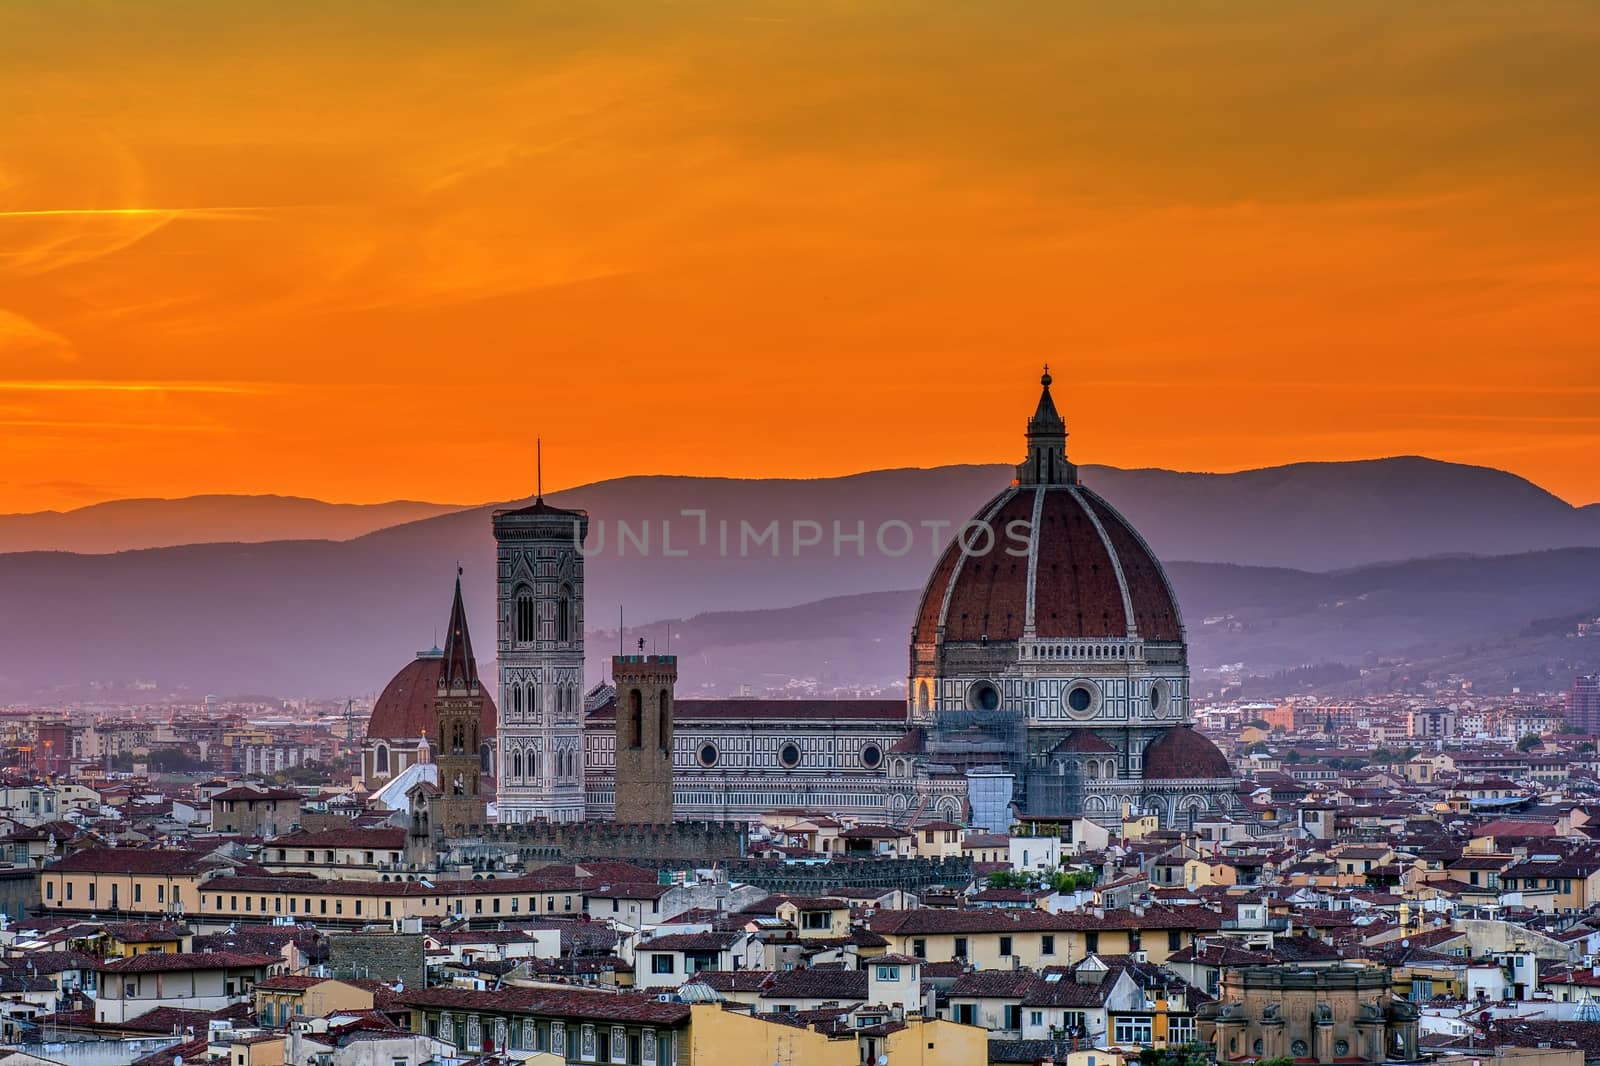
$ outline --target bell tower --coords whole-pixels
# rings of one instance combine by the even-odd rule
[[[482,792],[482,768],[479,735],[483,710],[483,699],[461,594],[461,570],[458,566],[453,603],[440,668],[435,703],[438,732],[436,739],[439,795],[433,812],[439,829],[454,835],[467,826],[482,825],[487,821],[486,805]]]
[[[492,525],[497,547],[499,707],[498,738],[498,818],[502,824],[535,820],[580,821],[585,817],[583,730],[584,664],[584,542],[589,524],[586,512],[552,507],[539,495],[529,507],[494,512]]]
[[[616,692],[616,783],[615,820],[620,823],[670,823],[673,819],[673,726],[674,690],[677,677],[676,657],[672,655],[613,656],[613,675]]]

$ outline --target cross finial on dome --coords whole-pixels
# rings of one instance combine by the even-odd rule
[[[1052,378],[1049,369],[1049,364],[1046,362],[1043,366],[1043,373],[1041,377],[1041,384],[1047,391],[1052,383]]]

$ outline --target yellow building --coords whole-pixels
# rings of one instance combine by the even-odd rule
[[[224,864],[210,864],[191,852],[126,848],[91,848],[70,855],[40,871],[40,895],[46,911],[104,916],[164,916],[180,910],[188,920],[214,919],[262,922],[281,917],[308,918],[326,926],[412,918],[462,917],[479,921],[550,915],[575,916],[585,912],[584,896],[576,880],[535,875],[481,880],[413,881],[237,876]]]
[[[851,926],[849,905],[847,901],[827,897],[805,898],[798,897],[781,902],[776,908],[775,915],[778,919],[792,924],[803,938],[836,938],[849,936]]]
[[[1220,916],[1203,907],[1152,907],[1147,909],[1053,914],[1034,908],[953,911],[940,909],[880,910],[869,919],[869,928],[889,941],[887,951],[935,962],[963,960],[980,969],[1040,968],[1078,962],[1089,954],[1113,955],[1143,951],[1150,962],[1160,964],[1172,954],[1194,944],[1199,934],[1220,930]]]
[[[1577,855],[1553,860],[1530,859],[1510,867],[1501,874],[1500,880],[1505,892],[1521,892],[1525,906],[1552,911],[1582,911],[1600,898],[1600,861]]]
[[[169,954],[190,952],[194,933],[189,927],[175,922],[157,921],[149,922],[117,923],[101,927],[93,936],[69,938],[69,946],[102,957],[130,957],[149,952]]]
[[[373,991],[340,980],[299,975],[282,975],[259,982],[254,986],[255,1008],[262,1025],[269,1027],[283,1027],[295,1020],[305,1018],[324,1018],[337,1010],[371,1010],[374,1006]]]
[[[231,1040],[226,1044],[228,1066],[284,1066],[285,1061],[286,1039],[284,1035],[262,1033]]]
[[[913,827],[913,836],[912,852],[916,857],[937,859],[958,858],[962,855],[962,828],[954,823],[940,821],[921,824]]]
[[[194,853],[127,848],[91,848],[72,853],[45,867],[40,873],[40,896],[44,910],[104,915],[164,915],[183,907],[191,912],[198,905],[202,880],[212,871]]]

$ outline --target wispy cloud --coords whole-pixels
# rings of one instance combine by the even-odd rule
[[[10,419],[0,421],[0,427],[23,429],[33,428],[42,429],[106,430],[166,433],[232,433],[232,427],[216,424],[161,422],[132,422],[88,420],[37,419]]]
[[[211,381],[135,381],[66,379],[52,380],[0,380],[0,391],[74,393],[197,393],[257,395],[275,391],[277,387],[260,383]]]
[[[66,338],[18,313],[0,307],[0,353],[10,357],[22,355],[43,355],[59,372],[59,364],[74,362],[77,353]]]
[[[128,207],[124,208],[60,208],[17,210],[0,210],[0,219],[48,218],[53,217],[99,217],[217,219],[265,219],[274,208],[262,207]]]

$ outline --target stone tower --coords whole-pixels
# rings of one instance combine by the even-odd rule
[[[461,572],[459,568],[434,702],[438,725],[436,761],[440,793],[433,812],[439,828],[452,834],[469,825],[483,825],[487,820],[485,800],[482,791],[482,769],[479,734],[483,711],[483,699],[461,594]]]
[[[584,561],[582,550],[588,527],[587,513],[548,506],[540,497],[527,507],[494,513],[493,530],[497,545],[499,707],[498,818],[503,823],[545,819],[564,822],[584,820],[585,804],[583,740],[584,648]]]
[[[673,765],[672,761],[674,689],[677,678],[676,656],[669,655],[613,656],[613,671],[617,706],[615,750],[616,766],[615,821],[622,823],[670,823],[673,818]]]

